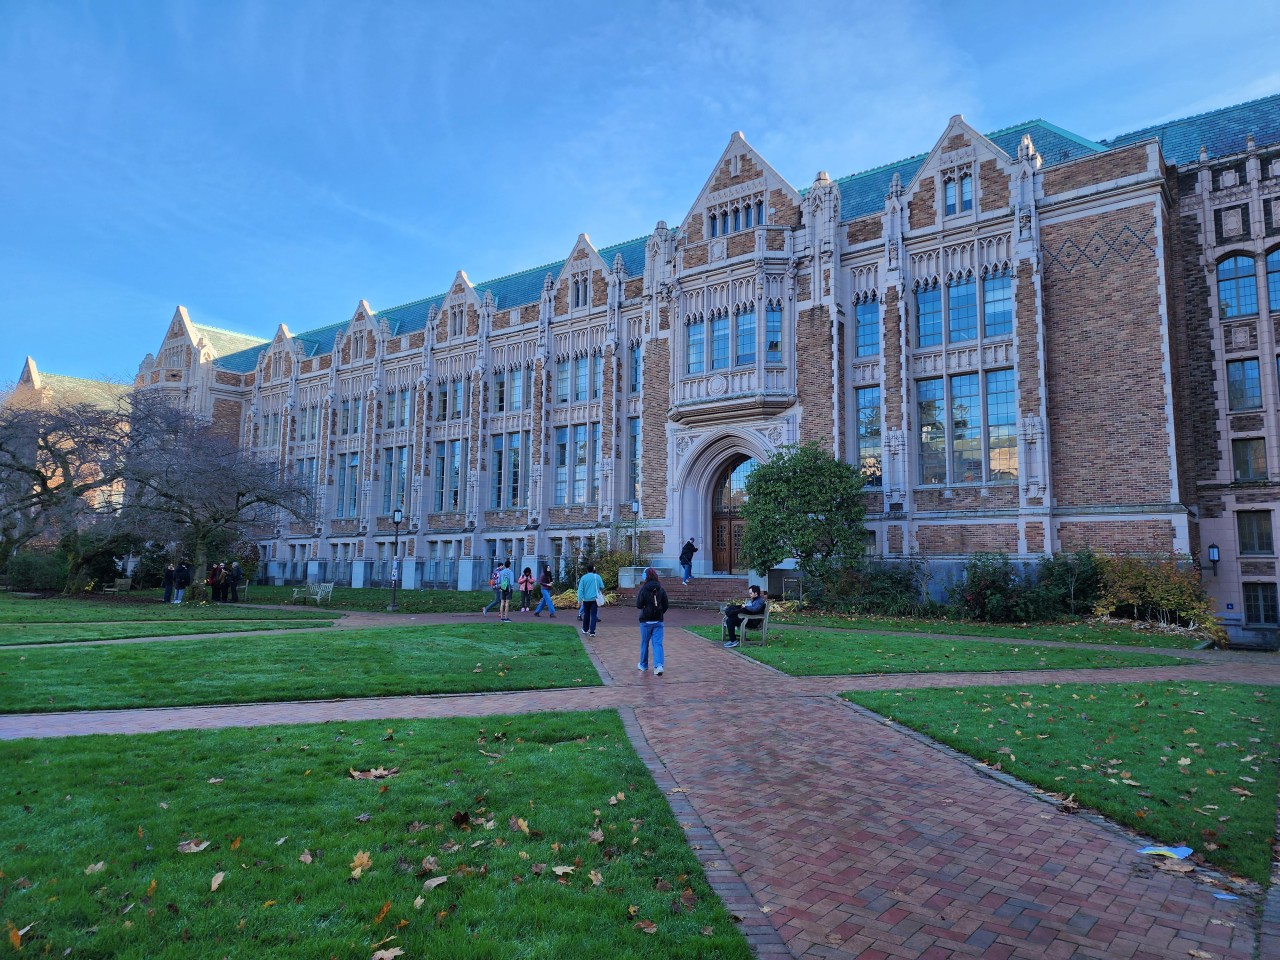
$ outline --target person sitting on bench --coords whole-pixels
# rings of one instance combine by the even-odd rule
[[[760,624],[760,619],[751,619],[753,614],[757,617],[765,612],[767,608],[767,602],[761,595],[759,586],[751,585],[749,589],[749,598],[745,604],[730,604],[725,607],[725,616],[724,623],[727,628],[729,640],[724,643],[725,648],[737,647],[740,642],[737,635],[738,626],[746,619],[745,628],[757,628]]]

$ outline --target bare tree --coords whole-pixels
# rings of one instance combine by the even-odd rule
[[[18,549],[36,540],[55,542],[117,511],[128,439],[128,403],[120,391],[107,388],[98,395],[59,399],[55,404],[11,391],[0,406],[0,566]]]
[[[308,519],[312,513],[312,497],[307,486],[283,474],[277,464],[257,459],[241,450],[230,437],[161,398],[135,398],[130,445],[123,473],[126,481],[125,504],[119,519],[146,541],[187,541],[193,546],[195,577],[203,576],[211,544],[227,539],[252,538],[285,519]]]

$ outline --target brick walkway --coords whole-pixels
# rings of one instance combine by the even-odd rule
[[[1064,813],[998,774],[833,697],[839,690],[1050,682],[1113,682],[1186,678],[1280,685],[1280,656],[1207,652],[1194,655],[1204,663],[1177,667],[845,678],[792,679],[677,628],[711,619],[702,611],[672,611],[667,628],[667,674],[660,679],[636,670],[637,633],[632,610],[606,608],[599,636],[587,646],[605,687],[513,693],[0,717],[0,738],[108,733],[362,719],[504,714],[544,710],[619,708],[633,741],[663,789],[712,880],[761,957],[960,958],[1240,958],[1280,956],[1279,889],[1259,919],[1248,900],[1219,901],[1203,880],[1163,872],[1137,853],[1138,840],[1094,818]],[[405,618],[364,615],[343,621],[344,628],[407,623]],[[417,617],[422,624],[457,617]]]

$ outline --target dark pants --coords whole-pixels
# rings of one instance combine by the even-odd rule
[[[736,632],[743,619],[741,615],[743,606],[735,604],[730,604],[725,609],[725,621],[727,625],[729,637],[731,641],[736,639]],[[761,618],[757,613],[747,617],[747,625],[753,628],[757,626]]]
[[[238,589],[238,583],[233,583],[229,585],[230,597],[230,602],[237,603],[239,602]]]
[[[164,586],[164,603],[171,603],[174,588],[172,584],[168,584]]]
[[[595,634],[598,618],[598,605],[596,600],[583,601],[582,620],[582,627],[583,631],[591,635]]]

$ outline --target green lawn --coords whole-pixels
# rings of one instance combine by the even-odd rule
[[[796,613],[771,615],[770,625],[780,624],[889,632],[921,633],[948,636],[974,636],[1154,647],[1173,649],[1192,649],[1203,641],[1194,637],[1151,630],[1138,630],[1086,621],[1046,624],[1011,625],[982,623],[958,620],[897,618],[835,614]]]
[[[476,613],[493,599],[493,590],[473,591],[430,590],[396,590],[396,601],[400,613],[408,614],[465,612]],[[384,612],[391,599],[390,589],[335,587],[326,608],[355,611]],[[259,586],[254,584],[250,589],[249,604],[289,604],[294,587]],[[515,592],[515,599],[519,600],[519,593]]]
[[[222,633],[268,630],[311,628],[332,623],[308,618],[277,621],[262,619],[234,620],[222,619],[174,622],[156,621],[141,622],[0,624],[0,645],[52,644],[143,637]]]
[[[1276,690],[1245,685],[1181,681],[1161,683],[1037,685],[998,689],[987,688],[846,693],[845,697],[1048,791],[1074,798],[1080,804],[1169,845],[1188,845],[1212,864],[1260,883],[1268,883],[1277,809],[1277,743],[1280,725]]]
[[[844,630],[808,630],[797,628],[775,628],[771,620],[768,646],[739,648],[741,652],[793,676],[822,676],[876,674],[1008,671],[1116,667],[1164,666],[1191,662],[1183,658],[1158,654],[1126,651],[1059,648],[1025,644],[943,640],[919,636],[881,634]],[[717,641],[721,635],[719,627],[697,627],[692,632]]]
[[[0,623],[81,623],[131,621],[158,621],[174,623],[230,619],[332,619],[332,614],[316,610],[261,610],[250,607],[188,604],[178,606],[160,603],[160,591],[142,591],[111,599],[61,596],[45,599],[24,598],[0,592]]]
[[[630,745],[616,714],[600,712],[499,718],[370,722],[0,743],[0,755],[10,786],[0,804],[0,868],[5,879],[2,913],[10,941],[20,929],[22,955],[185,960],[232,958],[360,958],[399,948],[405,960],[553,960],[582,957],[750,960],[751,952],[707,882],[672,813]],[[399,770],[383,780],[355,780],[348,771]],[[199,853],[178,852],[184,840],[210,844]]]
[[[345,631],[311,632],[105,646],[45,647],[0,651],[0,712],[29,712],[478,692],[599,685],[599,679],[574,630],[567,626],[494,623]]]

